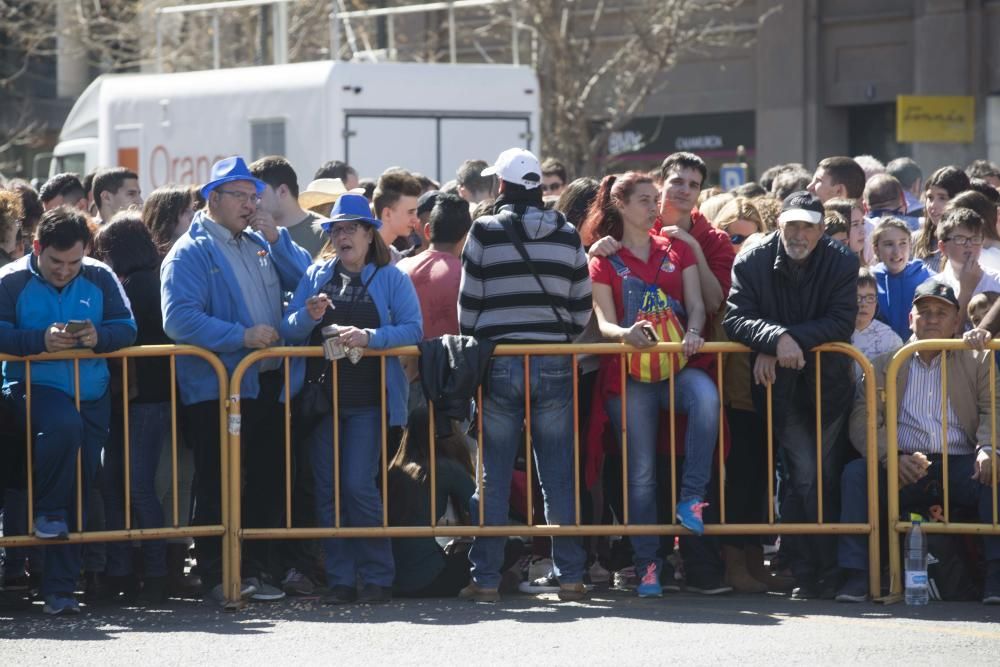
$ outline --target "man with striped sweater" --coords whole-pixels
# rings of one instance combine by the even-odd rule
[[[501,183],[493,215],[480,218],[472,225],[463,254],[459,310],[461,333],[502,343],[565,343],[581,333],[591,314],[591,285],[586,258],[578,232],[559,212],[543,210],[540,163],[532,153],[516,148],[502,152],[495,165],[482,171],[482,176],[497,175]],[[530,442],[542,487],[547,523],[565,525],[575,522],[572,390],[574,367],[568,355],[532,356],[527,379],[522,357],[500,356],[493,358],[483,397],[483,485],[472,498],[473,516],[482,501],[486,525],[506,525],[511,476],[525,425],[525,393],[530,386]],[[482,602],[497,602],[503,555],[504,537],[478,537],[470,551],[472,581],[459,597]],[[582,582],[586,555],[578,538],[553,538],[552,554],[561,600],[579,600],[586,595]]]

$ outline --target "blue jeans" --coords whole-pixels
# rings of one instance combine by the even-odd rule
[[[343,408],[339,409],[341,520],[341,527],[366,527],[382,525],[382,499],[376,483],[381,452],[381,426],[380,407]],[[329,538],[323,540],[328,586],[346,586],[354,588],[359,577],[362,583],[391,587],[396,572],[389,538]],[[320,527],[334,527],[333,470],[334,466],[332,416],[325,416],[309,435],[308,446],[315,483],[317,522]]]
[[[669,381],[646,383],[628,377],[626,387],[629,524],[652,525],[657,523],[656,482],[656,455],[658,440],[659,411],[669,411]],[[712,457],[718,440],[719,418],[719,398],[716,386],[705,371],[695,368],[684,368],[677,374],[675,384],[675,411],[688,416],[684,446],[684,457],[680,488],[680,500],[704,499],[711,476]],[[642,572],[648,563],[654,562],[660,570],[663,561],[655,555],[661,538],[652,535],[630,536],[634,551],[634,560],[637,571]],[[621,433],[621,396],[613,396],[606,401],[606,409],[617,436]]]
[[[170,438],[170,403],[130,403],[129,408],[129,436],[131,509],[136,520],[133,528],[156,528],[164,526],[164,513],[155,489],[155,479],[161,453],[166,439]],[[111,437],[105,451],[102,487],[104,497],[107,529],[124,529],[124,451],[123,422],[116,419],[111,430]],[[166,549],[164,540],[145,540],[141,543],[146,577],[166,577]],[[132,573],[131,546],[130,541],[120,541],[107,544],[107,575],[124,576]]]
[[[531,414],[531,443],[543,496],[545,517],[548,524],[571,525],[575,524],[572,383],[573,371],[572,358],[565,356],[535,356],[530,361]],[[508,521],[510,488],[514,462],[521,445],[524,424],[525,392],[524,363],[521,357],[497,357],[492,360],[488,383],[484,391],[483,420],[483,484],[485,488],[485,525],[506,525]],[[483,588],[498,588],[504,556],[505,537],[476,537],[469,554],[474,582]],[[582,582],[586,556],[579,538],[556,537],[552,539],[552,556],[556,574],[563,585]],[[481,487],[472,497],[470,514],[477,517],[479,503],[484,491]]]
[[[975,455],[949,455],[949,488],[951,520],[956,521],[955,512],[963,509],[976,513],[983,524],[992,524],[992,491],[990,485],[984,485],[971,478]],[[841,487],[841,521],[845,523],[865,523],[868,516],[867,460],[861,458],[850,462],[843,469]],[[931,463],[927,477],[920,481],[900,488],[900,511],[905,517],[907,510],[924,511],[931,502],[941,503],[939,495],[943,493],[941,455],[929,455]],[[863,535],[842,535],[838,541],[838,565],[843,568],[867,571],[869,567],[867,537]],[[992,561],[1000,560],[1000,538],[987,536],[983,539],[985,560]],[[879,511],[884,516],[887,499],[887,485],[886,468],[879,464]],[[880,528],[882,540],[888,532],[883,524]],[[888,545],[883,540],[883,560]],[[937,486],[931,492],[927,489]]]
[[[96,477],[102,451],[107,440],[110,415],[110,400],[108,394],[94,401],[82,401],[78,412],[73,397],[59,390],[37,384],[32,387],[31,423],[34,433],[33,456],[34,488],[34,514],[57,517],[65,521],[71,531],[76,529],[76,454],[82,450],[83,498]],[[81,544],[77,543],[46,544],[44,574],[41,589],[42,596],[51,594],[72,595],[82,566]],[[23,385],[17,384],[5,390],[19,421],[20,428],[25,428],[26,405]]]

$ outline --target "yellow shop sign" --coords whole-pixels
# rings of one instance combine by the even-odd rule
[[[971,143],[974,139],[975,121],[975,101],[973,96],[913,96],[899,95],[897,99],[897,142]]]

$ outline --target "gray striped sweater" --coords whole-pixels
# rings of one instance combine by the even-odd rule
[[[519,236],[549,296],[543,292],[508,236],[496,215],[479,218],[472,226],[462,256],[463,267],[459,301],[461,334],[498,341],[519,342],[564,342],[580,334],[590,318],[592,306],[591,284],[587,261],[578,232],[559,212],[528,207],[522,218],[514,220],[513,229]],[[557,308],[569,332],[560,323],[552,309]],[[501,210],[513,210],[513,206],[504,206]]]

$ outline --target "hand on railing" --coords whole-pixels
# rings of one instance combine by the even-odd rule
[[[975,328],[968,331],[963,334],[963,340],[972,348],[978,350],[982,350],[986,349],[986,344],[992,339],[992,335],[988,330],[981,328]]]
[[[261,324],[246,329],[244,336],[244,346],[250,349],[260,349],[268,347],[275,343],[280,339],[278,333],[272,326]]]

